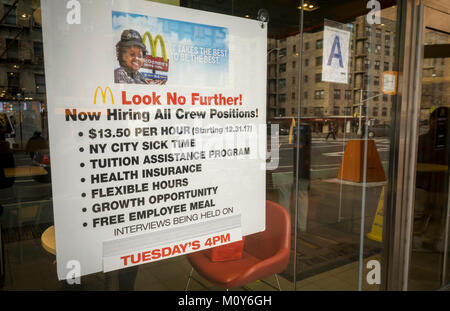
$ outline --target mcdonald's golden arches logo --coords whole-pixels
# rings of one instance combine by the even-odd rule
[[[148,31],[144,33],[143,39],[143,43],[145,46],[148,39],[150,48],[148,54],[145,59],[143,68],[168,72],[169,68],[169,61],[167,57],[167,53],[165,43],[163,38],[159,33],[154,39],[151,33]],[[157,51],[158,43],[160,43],[161,49],[162,57],[157,57]]]
[[[156,39],[153,39],[151,33],[148,31],[144,33],[143,40],[144,46],[146,42],[147,37],[148,38],[150,45],[151,50],[151,54],[153,57],[157,57],[157,45],[158,41],[160,42],[161,46],[162,53],[162,57],[165,62],[167,62],[167,55],[164,40],[162,36],[158,34],[155,38]]]
[[[103,88],[99,86],[98,86],[95,91],[94,98],[94,102],[92,103],[96,104],[97,102],[97,95],[99,90],[102,96],[102,101],[104,105],[106,102],[106,97],[108,90],[111,98],[111,102],[114,106],[114,97],[112,92],[110,88],[111,87],[106,87],[104,91]]]

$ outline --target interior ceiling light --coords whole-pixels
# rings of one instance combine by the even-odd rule
[[[319,7],[317,4],[316,4],[312,2],[307,2],[303,4],[303,8],[302,8],[301,4],[299,7],[298,5],[298,9],[304,9],[306,11],[314,11],[320,8]]]
[[[31,16],[29,14],[24,13],[20,15],[20,19],[22,20],[26,20]]]

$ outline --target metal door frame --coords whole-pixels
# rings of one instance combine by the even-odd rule
[[[447,1],[435,0],[399,0],[397,14],[397,40],[396,38],[398,73],[399,71],[398,95],[393,104],[394,113],[392,122],[394,130],[391,139],[392,152],[390,156],[389,177],[390,182],[388,191],[383,237],[385,244],[385,250],[383,258],[383,290],[408,290],[408,280],[411,254],[412,250],[412,239],[414,215],[415,185],[421,93],[421,87],[423,56],[423,37],[426,27],[450,32],[450,25],[445,23],[447,17],[450,12],[450,5]]]

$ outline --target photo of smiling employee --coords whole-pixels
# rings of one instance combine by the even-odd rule
[[[141,36],[137,31],[129,29],[130,30],[124,30],[121,35],[121,40],[116,45],[116,51],[117,59],[120,65],[120,67],[114,70],[114,77],[115,83],[138,84],[147,84],[146,80],[138,70],[143,66],[145,57],[147,52]]]

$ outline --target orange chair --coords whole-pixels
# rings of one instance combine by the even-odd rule
[[[246,236],[244,250],[241,259],[219,262],[213,262],[206,256],[206,250],[197,252],[187,255],[192,267],[186,288],[187,291],[194,268],[203,278],[216,285],[227,289],[241,286],[247,283],[275,274],[278,284],[280,290],[277,274],[283,271],[289,263],[291,230],[290,217],[286,209],[276,203],[270,201],[266,201],[266,230],[262,232]]]

